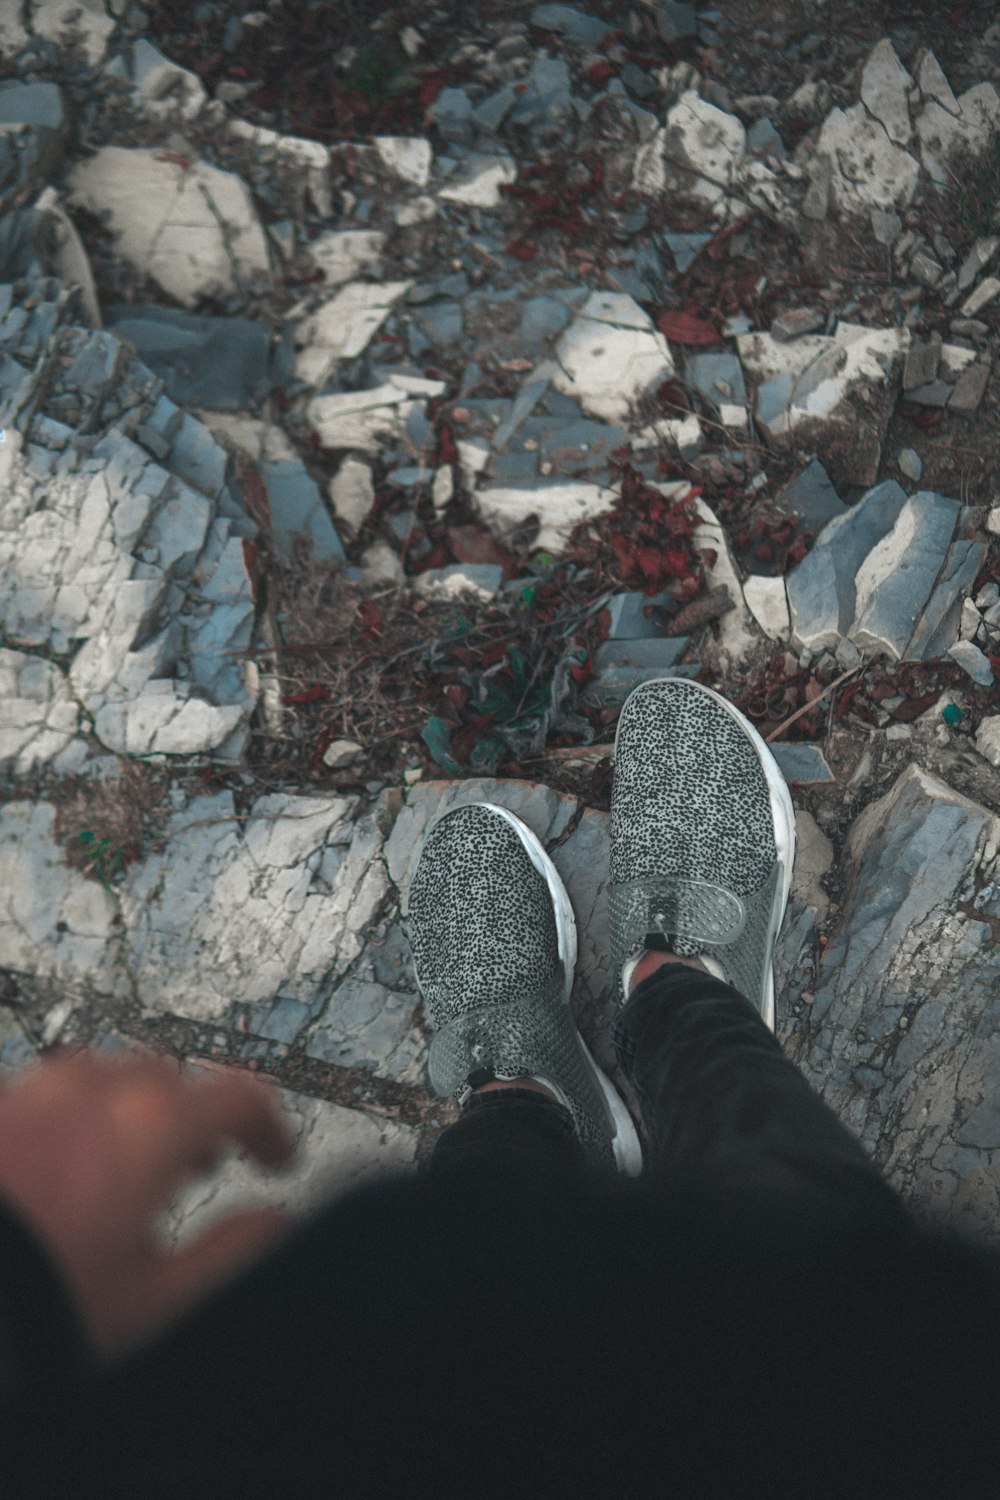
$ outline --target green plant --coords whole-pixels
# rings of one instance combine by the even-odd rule
[[[110,871],[112,879],[120,879],[123,873],[122,850],[107,836],[99,840],[93,831],[86,830],[80,832],[77,837],[84,850],[83,872],[90,875],[96,870],[102,886],[111,894],[113,893],[108,877]]]
[[[393,94],[402,92],[414,85],[415,79],[406,72],[406,63],[387,49],[361,45],[357,50],[352,66],[345,80],[347,87],[361,93],[369,100],[377,100]]]

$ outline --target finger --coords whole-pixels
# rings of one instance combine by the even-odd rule
[[[182,1313],[237,1274],[261,1258],[287,1235],[296,1222],[293,1215],[281,1209],[262,1207],[236,1212],[209,1228],[193,1243],[164,1256],[156,1290],[149,1299],[148,1310],[151,1327]]]
[[[263,1166],[276,1168],[287,1164],[295,1154],[296,1142],[274,1090],[248,1074],[235,1069],[217,1071],[191,1081],[183,1121],[184,1162],[205,1162],[228,1141],[246,1149]]]

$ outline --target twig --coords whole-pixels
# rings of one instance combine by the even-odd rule
[[[859,672],[863,672],[867,664],[863,662],[860,666],[850,669],[839,676],[818,694],[816,698],[799,708],[764,738],[766,743],[770,743],[776,740],[781,733],[802,716],[809,712],[837,687],[849,678]]]

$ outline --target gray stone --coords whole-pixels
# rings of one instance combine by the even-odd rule
[[[712,236],[706,233],[686,232],[665,232],[663,236],[673,258],[678,272],[683,273],[689,268],[702,248],[708,243]]]
[[[928,342],[913,341],[906,358],[903,375],[903,389],[908,393],[935,380],[941,360],[942,340],[940,334],[934,334]]]
[[[141,304],[117,304],[108,309],[105,320],[108,328],[133,345],[143,362],[164,381],[169,396],[178,404],[239,412],[264,400],[272,385],[270,370],[270,333],[265,324],[246,318],[200,316],[177,309]]]
[[[726,353],[706,353],[690,356],[687,362],[687,378],[690,383],[717,412],[722,404],[748,405],[748,398],[741,364],[736,354]]]
[[[570,73],[568,63],[562,58],[536,56],[528,75],[520,81],[524,87],[508,117],[508,124],[528,125],[559,124],[571,111]]]
[[[671,617],[677,611],[677,601],[670,596],[662,593],[651,597],[639,592],[614,594],[608,602],[610,621],[608,640],[629,640],[662,638]]]
[[[948,410],[971,416],[977,411],[989,380],[993,364],[988,358],[968,366],[960,373],[948,403]]]
[[[787,155],[781,136],[769,119],[761,117],[747,130],[747,151],[765,154],[775,154],[782,157]]]
[[[805,647],[813,651],[836,647],[841,638],[848,635],[855,616],[856,596],[855,579],[862,562],[887,533],[891,531],[908,497],[896,481],[888,480],[868,491],[857,504],[828,524],[805,559],[788,576],[786,582],[791,612],[793,640],[797,650]]]
[[[930,407],[943,408],[948,405],[954,391],[954,386],[938,380],[911,391],[907,392],[907,399],[918,404]]]
[[[677,663],[671,667],[607,666],[599,676],[589,682],[584,689],[584,698],[589,705],[603,707],[621,704],[629,694],[640,684],[662,677],[696,677],[701,668],[698,661],[691,663]],[[688,637],[680,638],[683,646],[687,647]]]
[[[943,267],[925,252],[921,251],[913,256],[910,265],[910,274],[922,285],[928,288],[932,288],[938,285],[943,275]]]
[[[898,214],[873,207],[870,211],[870,220],[874,237],[879,244],[888,247],[892,246],[899,237],[902,230],[902,220]]]
[[[673,667],[678,663],[689,642],[688,636],[638,639],[625,641],[611,640],[604,642],[594,654],[594,665],[596,672],[603,675],[606,669],[631,667],[644,668]]]
[[[63,131],[68,124],[63,102],[62,93],[58,85],[52,82],[7,82],[0,85],[0,125],[26,125],[54,131]]]
[[[361,1067],[375,1076],[411,1083],[424,1081],[424,1044],[422,1034],[413,1025],[415,1006],[412,994],[396,994],[381,985],[350,978],[340,985],[331,997],[322,1019],[310,1028],[306,1045],[308,1055],[344,1068]]]
[[[915,483],[919,482],[922,474],[923,465],[919,454],[913,448],[902,448],[897,455],[897,463],[900,470],[906,477]]]
[[[561,34],[588,47],[597,47],[612,28],[602,19],[589,15],[570,5],[554,3],[537,4],[528,17],[532,25]]]
[[[963,598],[972,586],[986,555],[986,544],[960,539],[952,543],[937,582],[903,655],[904,660],[935,659],[943,655],[956,638]]]
[[[666,42],[678,41],[698,35],[698,17],[693,5],[676,0],[655,0],[654,8],[656,15],[657,26],[662,40]]]
[[[963,303],[961,309],[962,316],[973,317],[1000,294],[1000,278],[992,276],[984,279],[970,294]]]
[[[312,555],[318,560],[343,559],[345,555],[343,545],[330,519],[318,487],[299,460],[286,460],[259,466],[267,489],[270,516],[274,531],[277,554],[285,564],[292,562],[292,538],[297,532],[306,535],[311,543]]]
[[[848,846],[850,864],[840,928],[825,951],[814,1001],[800,1023],[790,1016],[777,1030],[786,1051],[914,1208],[935,1218],[994,1235],[1000,1225],[1000,1203],[995,1189],[1000,1143],[984,1126],[997,1100],[1000,1054],[997,1046],[1000,972],[988,924],[955,909],[996,879],[1000,820],[912,765],[884,797],[868,807],[852,828]]]
[[[960,640],[948,648],[947,654],[956,661],[974,682],[983,687],[992,688],[995,684],[995,676],[989,659],[972,641]]]
[[[768,747],[774,756],[785,779],[790,785],[801,784],[821,784],[833,782],[835,778],[818,746],[806,743],[771,742]]]
[[[826,321],[826,313],[820,308],[803,307],[786,311],[773,319],[770,330],[773,337],[781,342],[788,342],[804,335],[820,331],[824,328]]]
[[[839,496],[824,466],[817,458],[812,458],[808,464],[775,498],[775,504],[788,515],[797,514],[804,528],[818,535],[828,523],[836,517],[846,514],[847,508]]]
[[[1000,240],[996,235],[977,239],[968,253],[958,273],[957,286],[960,293],[968,290],[981,272],[989,263],[995,254]]]
[[[855,617],[847,633],[862,651],[883,652],[897,659],[903,654],[945,561],[960,508],[959,503],[930,491],[919,491],[907,499],[896,518],[893,526],[869,553],[857,571]]]

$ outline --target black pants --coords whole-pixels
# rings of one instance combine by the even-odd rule
[[[136,1495],[587,1494],[606,1496],[885,1496],[997,1494],[997,1283],[992,1264],[918,1226],[859,1146],[789,1060],[750,1004],[727,985],[682,966],[668,966],[638,986],[613,1032],[619,1055],[640,1097],[652,1150],[641,1177],[632,1181],[587,1163],[562,1106],[524,1089],[473,1097],[462,1119],[443,1134],[423,1171],[362,1184],[314,1214],[266,1259],[137,1355],[112,1367],[67,1426],[60,1413],[70,1496],[100,1482]]]

